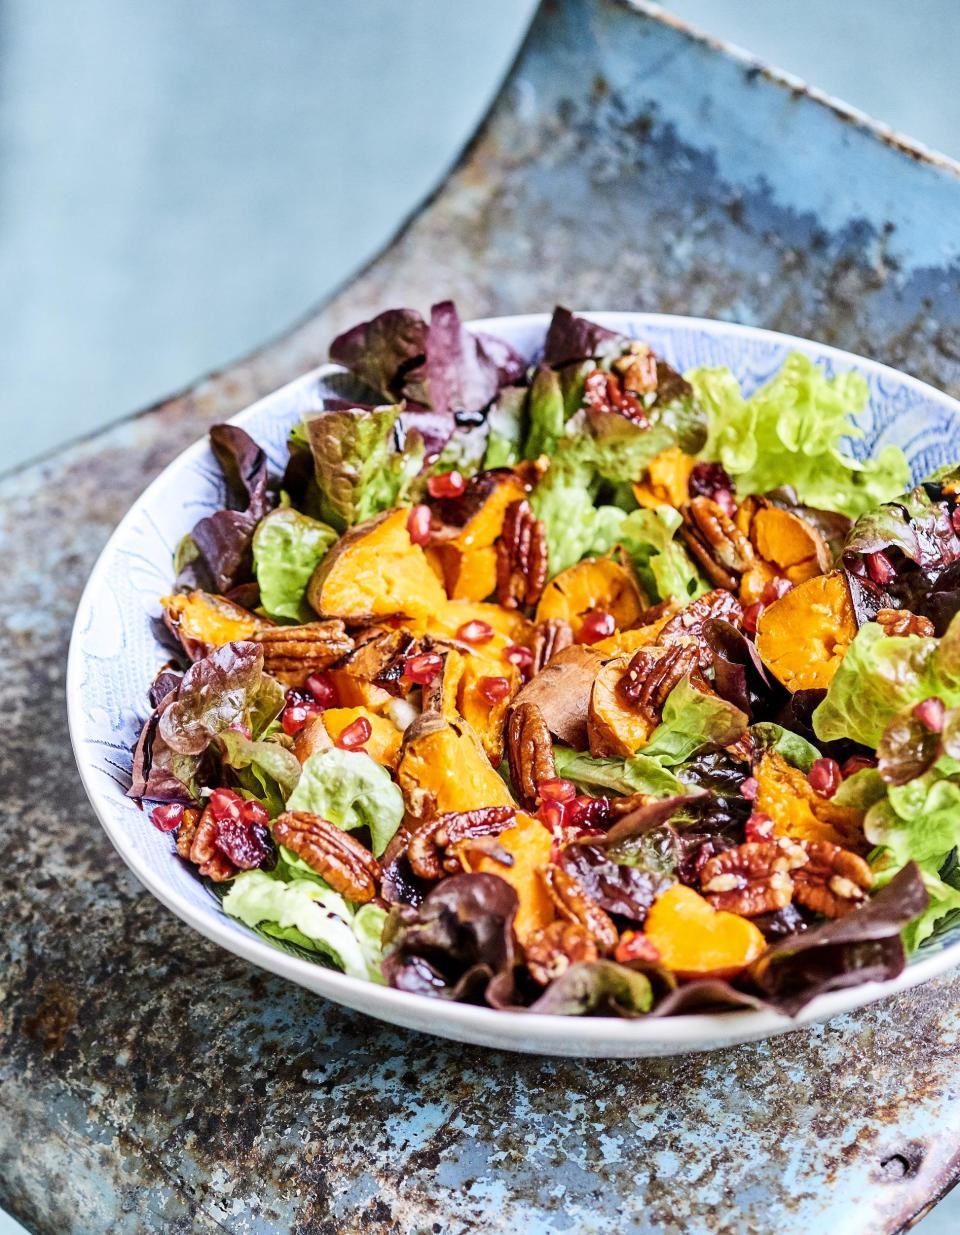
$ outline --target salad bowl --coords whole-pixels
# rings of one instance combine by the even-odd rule
[[[227,950],[331,1000],[393,1024],[475,1044],[546,1055],[605,1058],[679,1054],[759,1039],[840,1014],[931,978],[960,961],[960,924],[946,928],[921,947],[901,974],[888,982],[869,982],[816,997],[793,1018],[764,1008],[633,1020],[507,1012],[410,994],[337,972],[272,945],[223,911],[219,901],[176,855],[168,837],[148,825],[143,810],[129,795],[132,750],[141,726],[147,689],[168,655],[156,636],[157,598],[168,589],[173,551],[199,518],[223,506],[223,481],[205,440],[188,449],[155,480],[123,519],[95,566],[77,611],[66,680],[70,731],[82,781],[105,831],[140,883],[186,923]],[[915,481],[960,457],[960,404],[932,387],[877,363],[829,347],[752,327],[658,314],[588,312],[593,321],[644,341],[680,372],[701,366],[728,366],[747,394],[774,376],[790,352],[802,352],[832,375],[856,369],[870,388],[867,408],[856,420],[863,435],[848,442],[849,453],[862,460],[893,444],[905,452]],[[329,364],[314,370],[251,406],[234,418],[264,449],[274,472],[282,472],[290,429],[305,412],[317,408],[323,398],[351,396],[351,377],[338,367]],[[502,337],[527,359],[534,359],[542,345],[550,316],[537,314],[473,321],[469,328]]]

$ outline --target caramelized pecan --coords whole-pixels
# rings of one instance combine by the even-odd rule
[[[599,955],[597,944],[585,927],[577,921],[557,920],[533,932],[527,941],[524,951],[528,969],[533,980],[542,986],[546,986],[568,969],[571,964],[597,960]]]
[[[787,838],[780,838],[775,840],[748,842],[715,855],[706,861],[700,873],[701,888],[714,908],[746,917],[751,917],[781,909],[790,904],[794,894],[793,873],[806,865],[808,858],[804,846]]]
[[[550,864],[541,868],[541,875],[549,895],[560,915],[568,921],[577,923],[583,927],[595,942],[602,955],[607,955],[615,949],[619,938],[616,926],[607,913],[590,898],[579,879],[564,868]]]
[[[287,686],[302,687],[310,675],[327,668],[353,649],[354,643],[339,618],[297,626],[264,627],[252,637],[263,646],[265,671]]]
[[[936,632],[933,623],[926,617],[915,614],[908,610],[903,610],[883,608],[877,612],[875,620],[883,629],[885,635],[899,637],[914,635],[930,637]]]
[[[572,626],[564,619],[546,619],[536,624],[531,645],[532,658],[531,676],[538,674],[556,654],[575,643]]]
[[[456,843],[480,837],[499,835],[514,817],[514,809],[507,806],[480,808],[464,812],[450,812],[436,816],[413,833],[407,847],[407,856],[414,873],[422,879],[438,880],[446,873],[451,873],[446,864],[445,851]],[[451,862],[452,868],[458,869],[456,862]]]
[[[521,703],[512,709],[507,724],[507,754],[511,780],[514,790],[522,805],[530,809],[536,808],[538,799],[538,787],[541,781],[553,779],[556,775],[551,734],[540,709],[535,703]]]
[[[504,608],[515,609],[523,605],[534,606],[542,594],[548,571],[548,556],[545,527],[542,521],[536,519],[528,501],[524,498],[510,503],[506,509],[502,531],[496,543],[496,571],[497,597]]]
[[[331,823],[314,814],[296,811],[283,813],[273,823],[273,833],[276,840],[296,854],[329,883],[331,887],[349,900],[362,903],[372,900],[375,896],[380,875],[380,866],[369,850],[353,837]]]
[[[830,842],[817,841],[802,843],[809,861],[794,874],[794,898],[796,902],[830,918],[838,918],[853,910],[864,900],[866,892],[873,882],[872,872],[863,858]]]
[[[221,882],[231,879],[238,873],[238,868],[215,846],[219,826],[213,815],[211,808],[207,805],[202,814],[194,809],[185,810],[183,821],[178,829],[176,847],[180,856],[197,866],[201,875],[215,882]]]
[[[633,391],[625,388],[617,374],[597,368],[586,377],[584,388],[584,403],[588,411],[595,413],[620,415],[642,428],[649,427],[649,419],[645,409]]]
[[[743,612],[739,600],[731,592],[718,588],[705,594],[687,605],[663,626],[658,637],[658,643],[667,646],[692,639],[697,640],[700,667],[707,670],[712,662],[712,652],[704,637],[704,624],[710,619],[721,619],[739,628],[742,624]]]
[[[655,391],[658,385],[657,357],[647,345],[639,341],[635,341],[624,355],[613,361],[611,367],[620,379],[624,391],[638,395],[642,395]]]
[[[641,647],[633,656],[619,684],[619,690],[624,700],[632,707],[651,725],[658,725],[666,699],[683,678],[698,671],[698,646],[692,641],[676,644],[666,649],[656,646]]]
[[[704,496],[696,496],[682,510],[684,523],[680,531],[689,551],[708,577],[716,586],[735,590],[740,576],[756,562],[755,553],[749,540],[717,502]]]

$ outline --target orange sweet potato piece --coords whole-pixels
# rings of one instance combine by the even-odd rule
[[[773,822],[775,835],[808,841],[825,841],[862,854],[869,848],[863,833],[864,812],[856,808],[839,805],[815,792],[803,772],[789,764],[775,751],[766,751],[755,773],[758,785],[755,809],[769,816]]]
[[[553,841],[550,831],[536,819],[522,812],[518,812],[514,823],[496,837],[497,846],[513,857],[513,865],[506,865],[495,856],[470,847],[469,842],[456,846],[453,850],[466,871],[496,874],[513,887],[518,896],[518,909],[514,924],[517,939],[524,944],[533,932],[547,925],[556,915],[556,911],[539,871],[549,862]]]
[[[264,625],[271,626],[271,622],[262,620],[247,610],[221,596],[198,590],[185,593],[178,593],[161,598],[164,622],[179,640],[191,659],[200,659],[214,649],[230,642],[249,639]]]
[[[584,559],[562,571],[547,584],[536,610],[536,620],[560,619],[569,622],[576,638],[587,614],[595,610],[611,614],[619,631],[635,626],[641,619],[647,604],[632,574],[622,565],[610,558]]]
[[[458,686],[457,705],[460,714],[473,728],[479,737],[489,759],[494,766],[499,766],[504,754],[504,728],[508,709],[521,684],[519,670],[512,664],[478,655],[468,655],[463,658],[463,672]],[[505,678],[510,688],[503,698],[491,702],[485,695],[481,685],[485,678]]]
[[[827,687],[858,629],[847,583],[840,571],[814,577],[794,587],[778,600],[763,610],[757,625],[756,647],[764,663],[784,686],[792,691]]]
[[[705,977],[732,978],[764,952],[766,945],[762,932],[747,919],[731,913],[716,910],[693,889],[678,883],[665,890],[653,903],[645,921],[644,932],[656,948],[662,963],[680,978],[691,979]]]
[[[594,682],[604,660],[591,646],[574,645],[564,649],[554,656],[544,669],[529,681],[514,699],[513,706],[529,702],[537,705],[543,716],[550,733],[560,741],[578,750],[584,750],[588,743],[588,709]]]
[[[832,564],[832,556],[825,540],[817,528],[795,513],[770,505],[763,505],[757,510],[751,523],[750,538],[762,559],[773,564],[780,574],[794,583],[802,582],[829,569]]]
[[[389,719],[373,712],[364,707],[337,707],[327,709],[320,715],[323,723],[333,743],[348,726],[361,717],[365,718],[371,726],[371,736],[362,748],[374,761],[394,771],[399,763],[402,734]]]
[[[668,505],[680,509],[689,499],[689,477],[697,461],[678,447],[672,447],[655,456],[650,462],[645,479],[633,485],[632,489],[636,502],[642,507],[653,509],[659,506]]]
[[[427,547],[426,552],[429,563],[443,583],[447,594],[450,599],[481,601],[492,595],[496,588],[496,549],[492,546],[461,548],[452,544],[441,544]]]
[[[487,806],[515,806],[505,783],[491,765],[477,736],[468,723],[459,718],[447,719],[433,711],[427,711],[404,732],[396,778],[404,796],[409,821],[415,825],[441,813],[466,811]]]
[[[646,717],[626,703],[619,690],[619,685],[630,664],[632,653],[628,652],[606,662],[600,670],[594,682],[590,698],[588,718],[588,736],[590,752],[595,756],[630,757],[647,743],[655,727]]]
[[[307,589],[307,600],[320,616],[336,616],[352,622],[399,614],[422,621],[446,604],[446,595],[440,582],[428,563],[422,548],[412,542],[407,530],[408,509],[400,508],[386,512],[352,528],[335,544],[316,568]]]
[[[394,696],[401,697],[407,693],[408,685],[403,676],[406,657],[415,651],[415,640],[408,631],[373,628],[358,639],[356,648],[327,671],[335,687],[339,703],[345,707],[367,707],[378,712]]]
[[[476,602],[464,600],[446,600],[427,619],[427,632],[439,639],[447,641],[458,641],[458,630],[470,622],[481,621],[493,628],[493,636],[488,642],[471,646],[492,659],[498,659],[504,648],[512,644],[526,645],[532,637],[532,624],[518,612],[505,609],[493,602]]]
[[[507,507],[513,502],[523,499],[526,494],[525,484],[516,473],[508,469],[493,469],[479,473],[470,480],[464,493],[460,497],[434,500],[432,504],[434,515],[441,522],[443,543],[462,549],[491,547],[501,534]]]
[[[640,648],[656,643],[662,629],[681,607],[672,605],[654,622],[626,630],[622,630],[607,638],[591,645],[592,649],[605,657],[615,657],[628,652],[632,654]]]

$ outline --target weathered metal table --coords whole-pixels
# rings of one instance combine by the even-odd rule
[[[949,977],[864,1012],[769,1043],[674,1061],[582,1063],[502,1056],[391,1030],[322,1002],[219,952],[164,911],[127,876],[87,807],[66,742],[62,679],[70,621],[85,575],[112,527],[147,480],[208,425],[320,360],[334,330],[382,306],[454,295],[467,315],[570,305],[649,308],[737,318],[825,339],[881,358],[956,391],[960,386],[960,182],[957,171],[771,73],[621,0],[547,0],[484,128],[438,195],[365,273],[290,335],[229,372],[0,483],[4,570],[0,578],[3,861],[0,888],[0,1203],[42,1235],[120,1232],[332,1232],[605,1231],[699,1233],[836,1232],[870,1235],[904,1229],[953,1182],[960,1167],[960,1091],[955,1064],[960,977]]]

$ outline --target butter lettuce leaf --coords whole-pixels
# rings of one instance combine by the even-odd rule
[[[219,735],[223,763],[234,771],[237,782],[244,792],[262,802],[272,818],[282,813],[286,799],[293,793],[301,774],[301,765],[293,752],[275,740],[251,740],[238,730],[229,730]]]
[[[628,759],[612,757],[596,757],[558,745],[553,749],[557,776],[573,781],[580,788],[593,795],[607,791],[626,796],[638,792],[642,792],[665,798],[681,796],[690,792],[688,786],[669,770],[641,752]]]
[[[844,439],[863,435],[849,418],[865,408],[869,389],[858,373],[841,373],[831,378],[810,358],[800,353],[791,353],[776,376],[747,399],[732,374],[727,369],[699,369],[687,374],[699,400],[707,409],[710,434],[702,456],[720,461],[737,483],[738,494],[762,493],[789,484],[804,503],[855,517],[900,493],[909,483],[909,466],[900,448],[886,447],[870,461],[856,461],[843,448]]]
[[[286,803],[288,810],[314,813],[346,831],[368,828],[371,837],[373,853],[379,857],[400,826],[404,812],[403,796],[388,771],[362,752],[341,750],[335,747],[312,754],[304,763],[299,781]]]
[[[307,586],[314,570],[339,535],[333,528],[288,506],[273,511],[260,521],[253,538],[253,553],[255,573],[259,584],[261,605],[270,616],[303,622],[311,620],[312,611],[304,599]]]
[[[684,763],[705,746],[724,746],[734,743],[747,731],[747,717],[741,710],[717,696],[705,694],[695,689],[687,676],[671,692],[664,706],[661,724],[654,731],[649,742],[642,750],[645,756],[669,767]]]

